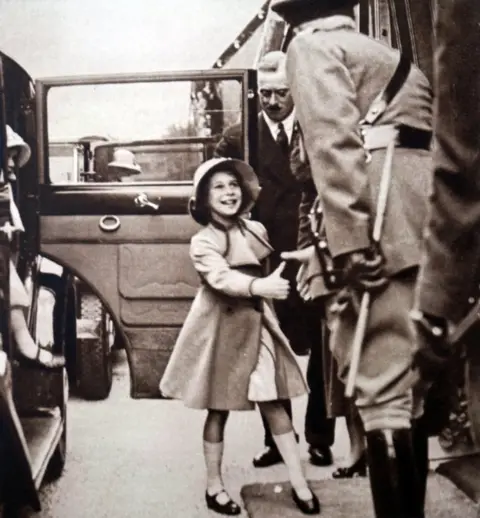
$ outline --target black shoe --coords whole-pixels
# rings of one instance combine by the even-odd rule
[[[283,459],[277,448],[268,446],[265,449],[254,457],[253,462],[254,467],[260,468],[263,467],[269,467],[276,464],[283,462]]]
[[[333,464],[333,457],[331,451],[329,447],[316,447],[310,446],[308,451],[310,455],[310,461],[313,465],[318,466],[329,466]]]
[[[292,488],[292,496],[293,500],[300,511],[305,514],[310,515],[320,514],[320,503],[317,497],[314,492],[310,490],[312,494],[312,498],[308,500],[303,500],[299,498],[294,488]]]
[[[207,490],[206,494],[205,492],[206,504],[209,509],[221,514],[228,515],[237,515],[241,513],[241,507],[236,503],[229,497],[229,500],[223,504],[219,503],[217,498],[220,494],[224,493],[228,495],[224,489],[214,495],[210,495]]]
[[[367,477],[367,467],[366,456],[364,452],[356,462],[349,466],[345,467],[340,467],[331,474],[334,479],[341,479],[359,477]]]

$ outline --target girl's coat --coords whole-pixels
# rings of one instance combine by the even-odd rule
[[[164,395],[183,400],[186,406],[201,409],[234,410],[252,410],[255,404],[247,399],[247,395],[250,375],[255,368],[259,352],[261,327],[265,326],[271,334],[276,347],[276,382],[278,399],[286,399],[305,394],[308,390],[295,356],[269,304],[264,300],[253,298],[248,293],[252,275],[264,275],[264,259],[273,251],[267,240],[266,230],[260,223],[249,220],[241,220],[240,225],[226,230],[210,224],[198,232],[192,239],[190,251],[194,266],[201,278],[202,282],[176,343],[159,388]]]

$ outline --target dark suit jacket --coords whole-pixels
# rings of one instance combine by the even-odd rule
[[[271,259],[272,270],[276,268],[280,262],[280,255],[282,251],[297,249],[298,213],[302,190],[302,184],[296,179],[291,170],[289,156],[284,155],[273,137],[264,119],[263,115],[259,113],[259,164],[257,172],[262,189],[252,214],[252,218],[258,220],[266,227],[270,242],[274,249]],[[288,338],[294,351],[302,354],[309,349],[312,335],[319,335],[313,332],[304,303],[297,292],[295,279],[298,268],[294,263],[288,263],[283,276],[291,281],[291,294],[287,300],[274,303],[282,330]],[[243,159],[240,125],[234,125],[226,130],[216,148],[215,155],[233,158]]]

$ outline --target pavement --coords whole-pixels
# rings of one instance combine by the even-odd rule
[[[59,480],[43,487],[41,491],[42,512],[31,516],[45,518],[208,518],[219,515],[208,510],[204,503],[204,467],[202,451],[202,432],[205,412],[185,408],[181,402],[168,400],[135,400],[130,398],[128,365],[123,351],[116,352],[112,393],[107,400],[98,402],[83,401],[71,394],[68,411],[68,441],[67,464],[63,475]],[[284,464],[258,470],[252,466],[252,458],[263,446],[263,430],[259,412],[246,412],[232,412],[227,423],[224,462],[224,481],[233,498],[241,503],[240,488],[247,483],[286,481],[288,477]],[[334,467],[325,468],[315,467],[308,462],[307,446],[302,436],[300,449],[307,476],[312,479],[329,478]],[[348,450],[348,440],[343,422],[339,422],[336,444],[333,449],[336,461],[342,461],[342,454]],[[297,431],[303,435],[306,396],[293,401],[294,422]],[[306,369],[306,358],[301,358],[302,367]],[[243,511],[241,518],[248,515]]]
[[[202,451],[202,432],[205,412],[185,408],[181,402],[169,400],[134,400],[129,397],[129,371],[124,351],[115,351],[113,391],[107,400],[98,402],[83,401],[71,394],[68,410],[68,428],[67,463],[63,476],[57,481],[42,487],[41,494],[42,512],[25,516],[43,518],[211,518],[221,516],[208,510],[204,503],[204,467]],[[263,446],[263,428],[258,411],[246,412],[232,412],[227,423],[224,463],[224,481],[232,497],[243,506],[240,496],[242,486],[255,483],[283,482],[288,479],[284,464],[258,470],[252,466],[252,458]],[[322,468],[311,465],[308,460],[307,446],[303,437],[306,400],[306,396],[293,400],[294,425],[301,438],[299,447],[307,477],[312,480],[330,479],[334,467]],[[344,461],[348,446],[348,437],[343,419],[338,419],[333,451],[336,464]],[[433,457],[444,455],[437,445],[433,444]],[[305,370],[307,358],[303,357],[299,360]],[[240,517],[248,517],[244,510]]]

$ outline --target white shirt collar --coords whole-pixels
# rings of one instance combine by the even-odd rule
[[[288,138],[288,141],[291,142],[295,120],[295,108],[284,120],[280,121],[283,125]],[[273,121],[263,110],[262,112],[263,116],[266,123],[271,133],[274,140],[276,140],[278,132],[278,126],[279,122]]]

